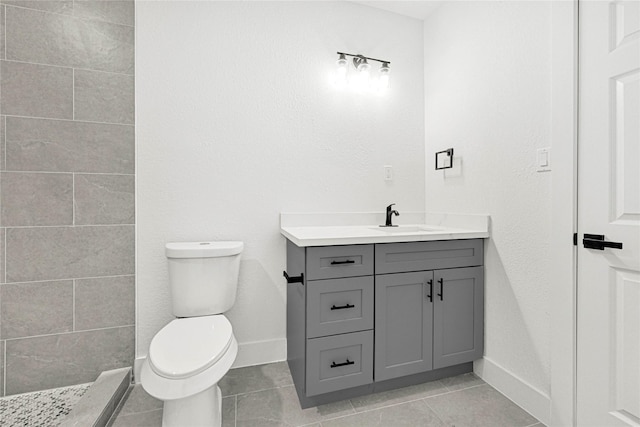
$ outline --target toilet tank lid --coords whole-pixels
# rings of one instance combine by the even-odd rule
[[[243,242],[239,241],[210,241],[208,242],[181,242],[167,243],[165,246],[165,253],[168,258],[207,258],[229,256],[235,255],[241,253],[243,249]]]

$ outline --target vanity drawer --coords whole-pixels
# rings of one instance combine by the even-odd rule
[[[365,331],[347,334],[311,339],[307,340],[306,392],[307,397],[344,389],[373,383],[373,331]]]
[[[346,245],[340,246],[310,247],[307,249],[306,264],[307,279],[310,280],[372,275],[373,273],[373,245]]]
[[[358,331],[369,329],[373,329],[374,281],[373,276],[358,277],[312,281],[307,281],[307,337],[312,338]]]
[[[376,274],[380,274],[438,269],[442,269],[483,265],[483,239],[469,239],[467,240],[458,240],[380,244],[376,244],[375,259]]]

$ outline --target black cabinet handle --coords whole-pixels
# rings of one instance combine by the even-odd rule
[[[343,366],[352,365],[356,363],[354,361],[350,361],[347,357],[346,362],[336,364],[334,361],[330,366],[330,368],[334,368]]]
[[[353,264],[356,262],[353,260],[337,261],[333,260],[335,261],[331,261],[331,265],[340,265],[349,264]]]
[[[433,300],[433,280],[431,279],[427,282],[429,286],[429,289],[430,287],[429,294],[426,296],[428,297],[430,302],[434,301]]]
[[[287,272],[283,270],[283,275],[288,283],[290,284],[295,283],[301,283],[304,287],[304,274],[302,273],[298,276],[289,276]]]
[[[331,310],[337,310],[353,308],[356,306],[354,305],[352,305],[348,303],[347,304],[342,306],[338,306],[332,305]]]
[[[443,278],[438,279],[438,281],[440,285],[440,293],[436,294],[440,297],[441,302],[443,299],[443,287],[444,289],[443,282]]]
[[[619,242],[614,242],[604,241],[605,235],[584,234],[583,244],[584,248],[591,249],[603,250],[606,248],[619,249],[623,249],[623,243]]]

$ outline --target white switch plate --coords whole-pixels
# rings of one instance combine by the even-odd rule
[[[537,167],[537,171],[540,172],[551,171],[551,150],[550,146],[545,148],[537,149],[536,163]]]
[[[393,169],[391,165],[385,165],[384,167],[383,165],[384,173],[384,180],[387,181],[392,181],[393,179]]]

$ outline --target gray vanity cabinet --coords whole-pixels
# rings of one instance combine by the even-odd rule
[[[430,292],[429,281],[433,281],[433,271],[419,272],[380,275],[376,276],[375,293],[376,297],[375,304],[376,319],[375,330],[375,368],[374,373],[376,381],[386,380],[427,371],[432,369],[432,351],[433,305],[429,298]]]
[[[483,239],[309,247],[299,247],[287,240],[287,359],[302,408],[472,371],[472,361],[483,357],[484,288],[483,283]]]

